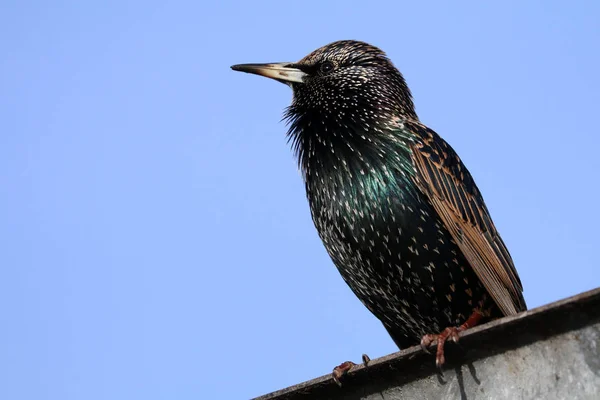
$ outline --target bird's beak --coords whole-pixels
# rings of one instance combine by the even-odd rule
[[[255,74],[271,78],[283,83],[289,84],[293,82],[299,83],[303,83],[303,78],[308,74],[297,68],[295,68],[293,63],[282,63],[254,64],[240,64],[231,66],[232,70]]]

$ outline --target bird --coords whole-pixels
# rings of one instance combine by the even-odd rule
[[[293,90],[293,100],[283,115],[289,127],[287,135],[301,171],[313,223],[328,253],[343,279],[362,303],[382,324],[394,342],[401,349],[420,344],[427,353],[430,346],[437,345],[435,362],[440,369],[445,362],[444,345],[447,340],[458,342],[459,333],[485,321],[516,314],[527,309],[522,284],[510,254],[493,221],[474,179],[454,149],[433,130],[422,123],[416,113],[412,95],[402,74],[382,50],[365,42],[350,40],[341,40],[320,47],[297,62],[233,65],[232,70],[265,76],[287,85]],[[336,382],[356,364],[348,361],[333,369]]]

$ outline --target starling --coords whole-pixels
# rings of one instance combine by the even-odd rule
[[[337,41],[316,50],[297,62],[235,65],[231,69],[265,76],[289,85],[293,91],[293,100],[285,114],[289,127],[288,135],[302,172],[312,218],[327,251],[346,283],[360,300],[381,322],[397,346],[402,349],[420,343],[424,349],[437,342],[436,364],[440,367],[444,362],[444,341],[458,341],[458,333],[477,324],[482,318],[492,319],[515,314],[526,309],[521,282],[510,255],[493,222],[481,194],[469,172],[452,147],[435,132],[420,122],[414,107],[411,93],[402,75],[380,49],[360,41]],[[354,364],[348,361],[333,372],[337,378]]]

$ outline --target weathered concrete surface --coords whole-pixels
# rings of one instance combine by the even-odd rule
[[[443,381],[431,375],[402,386],[383,387],[359,398],[367,400],[398,399],[492,399],[600,399],[600,387],[598,343],[600,336],[600,324],[579,330],[559,335],[549,339],[459,366],[445,373]]]
[[[461,335],[460,347],[448,344],[446,348],[447,363],[443,377],[435,370],[433,356],[424,354],[418,346],[371,361],[368,367],[358,367],[344,378],[342,388],[338,387],[328,375],[257,398],[256,400],[334,399],[355,400],[446,399],[593,399],[600,400],[600,288],[555,303],[486,324],[468,331]]]

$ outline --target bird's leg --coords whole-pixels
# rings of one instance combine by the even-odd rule
[[[357,365],[351,361],[347,361],[342,363],[334,368],[332,373],[333,379],[336,384],[341,387],[342,385],[340,380],[342,376],[346,375],[349,371]],[[363,354],[362,358],[363,363],[366,367],[370,361],[369,355]]]
[[[459,341],[459,333],[477,325],[484,315],[479,309],[476,309],[467,320],[465,323],[457,327],[448,327],[438,334],[427,334],[422,337],[421,342],[421,347],[425,352],[429,353],[428,348],[433,342],[437,341],[436,360],[436,365],[439,369],[445,364],[444,348],[445,342],[449,339],[456,343]]]

